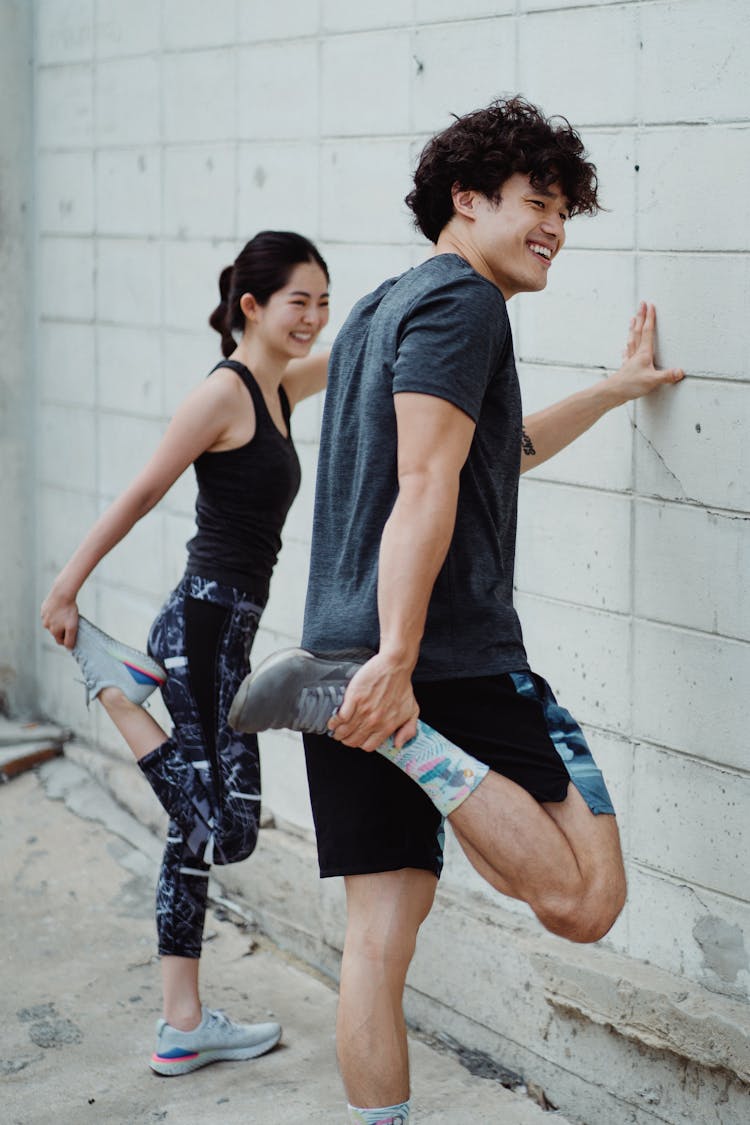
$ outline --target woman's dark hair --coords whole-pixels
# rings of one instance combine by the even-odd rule
[[[236,348],[233,330],[241,332],[244,328],[245,318],[240,305],[240,298],[249,292],[260,306],[265,306],[272,295],[286,285],[295,266],[309,261],[320,266],[329,282],[330,278],[326,263],[312,242],[297,233],[280,231],[262,231],[246,244],[232,265],[225,268],[220,274],[219,283],[221,301],[209,318],[209,323],[222,337],[222,353],[227,358]]]
[[[450,126],[429,141],[421,154],[414,177],[415,187],[404,200],[415,215],[414,223],[430,241],[435,242],[454,213],[452,189],[457,183],[461,188],[479,191],[494,203],[500,202],[502,185],[515,173],[527,174],[534,188],[544,189],[557,182],[567,199],[571,216],[580,213],[595,214],[600,208],[597,197],[598,185],[595,166],[587,161],[584,146],[578,134],[564,117],[546,118],[538,108],[519,96],[495,100],[488,107],[456,118]]]

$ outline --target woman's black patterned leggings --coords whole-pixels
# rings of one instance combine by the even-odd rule
[[[160,954],[196,958],[200,957],[210,864],[228,864],[247,858],[256,846],[260,811],[260,765],[256,735],[240,734],[228,727],[227,718],[232,699],[249,668],[249,655],[263,608],[240,591],[197,576],[186,576],[171,594],[150,629],[147,652],[169,672],[161,692],[174,724],[172,736],[138,763],[171,820],[157,889],[156,914]]]

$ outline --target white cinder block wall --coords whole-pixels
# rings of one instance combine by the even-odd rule
[[[605,212],[595,220],[576,219],[544,294],[518,298],[511,307],[525,406],[529,412],[591,383],[617,365],[629,318],[640,297],[655,301],[660,315],[660,360],[688,370],[686,383],[609,416],[577,444],[521,482],[517,598],[531,659],[585,726],[619,808],[630,879],[630,903],[605,943],[627,980],[640,961],[680,978],[692,997],[731,1008],[745,1052],[750,974],[750,907],[746,857],[750,772],[744,711],[750,665],[748,412],[750,223],[743,193],[750,174],[750,10],[744,0],[462,0],[212,0],[36,0],[36,312],[38,588],[39,597],[86,528],[149,455],[176,404],[218,358],[218,337],[207,328],[219,271],[258,228],[296,228],[318,241],[333,273],[331,337],[358,295],[425,256],[402,202],[416,155],[431,132],[502,93],[517,91],[579,126],[600,173]],[[723,1108],[700,1118],[671,1055],[649,1057],[652,1086],[614,1082],[607,1070],[617,1053],[573,1061],[560,1044],[541,1046],[533,1029],[502,1028],[497,1048],[543,1078],[583,1120],[595,1104],[601,1121],[737,1121],[736,1082],[723,1074]],[[127,641],[142,645],[153,613],[180,574],[192,522],[193,486],[188,474],[87,584],[80,608]],[[321,403],[302,405],[293,422],[305,476],[290,522],[254,658],[299,639]],[[278,735],[263,739],[265,804],[283,831],[309,840],[312,826],[298,738]],[[68,659],[39,635],[38,672],[42,709],[122,755],[109,729],[86,711]],[[533,941],[539,928],[490,895],[453,852],[443,884],[465,913],[508,919]],[[474,1045],[487,1043],[491,1022],[454,1003],[457,1026]],[[661,1040],[625,1033],[611,1019],[609,1037],[641,1054]],[[338,906],[327,914],[330,945],[341,939]],[[453,986],[472,994],[456,956]],[[724,1058],[728,1073],[749,1073]],[[252,889],[252,862],[241,876]],[[564,962],[566,943],[551,942]]]
[[[29,9],[17,0],[0,0],[0,68],[4,93],[0,105],[0,334],[0,510],[2,514],[2,548],[0,552],[0,587],[5,594],[0,631],[0,713],[28,713],[35,704],[35,638],[28,621],[34,610],[34,585],[26,580],[34,550],[34,394],[28,353],[34,325],[32,278],[28,266],[33,236],[30,201],[33,178],[33,138],[31,57],[33,53],[33,21]]]

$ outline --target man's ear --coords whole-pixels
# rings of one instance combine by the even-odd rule
[[[241,297],[239,302],[240,308],[245,318],[248,322],[252,322],[255,318],[255,314],[258,308],[257,303],[253,295],[249,293],[245,293]]]
[[[475,190],[462,188],[460,184],[456,183],[452,186],[451,192],[453,205],[455,213],[463,216],[473,221],[475,217],[475,202],[478,194]]]

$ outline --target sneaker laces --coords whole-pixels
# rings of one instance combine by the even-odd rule
[[[346,685],[339,683],[328,683],[306,688],[301,691],[297,708],[293,720],[292,729],[313,733],[327,733],[329,721],[337,711],[343,701]]]
[[[223,1009],[208,1009],[209,1019],[209,1023],[212,1025],[224,1025],[231,1024],[231,1020]]]
[[[89,662],[86,656],[74,649],[73,654],[83,675],[83,680],[76,677],[74,682],[82,684],[85,688],[86,702],[88,707],[91,702],[91,694],[97,683],[96,676],[92,673]]]
[[[207,1029],[220,1029],[229,1033],[234,1033],[238,1030],[223,1009],[209,1009],[209,1018],[206,1025]]]

